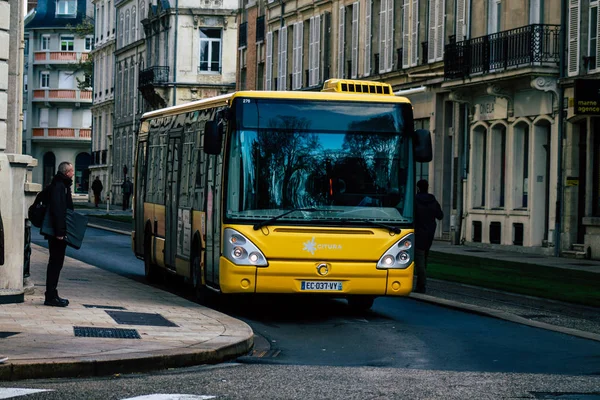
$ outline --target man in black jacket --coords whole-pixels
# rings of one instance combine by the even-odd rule
[[[66,215],[67,217],[67,209],[74,210],[71,192],[72,180],[74,173],[74,169],[72,164],[65,161],[60,164],[57,172],[50,185],[50,198],[48,208],[46,212],[50,212],[50,220],[56,236],[47,236],[49,252],[49,259],[47,270],[45,300],[44,304],[48,306],[63,307],[68,306],[69,301],[58,296],[57,286],[61,270],[63,266],[67,244],[66,240],[67,228]]]
[[[417,182],[418,193],[416,194],[415,204],[415,266],[417,279],[415,292],[420,293],[425,293],[426,289],[426,272],[428,252],[432,244],[436,229],[436,219],[440,220],[443,219],[443,212],[440,205],[434,196],[428,193],[428,180],[421,180]]]

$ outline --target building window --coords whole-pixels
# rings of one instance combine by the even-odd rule
[[[61,36],[61,51],[73,51],[74,49],[74,36]]]
[[[41,39],[41,49],[42,51],[46,51],[50,50],[50,35],[43,35]]]
[[[589,69],[592,70],[596,69],[597,65],[596,56],[597,58],[598,32],[598,1],[590,2],[589,30],[589,37],[588,41],[589,47],[588,52],[589,60]]]
[[[199,71],[204,72],[220,73],[221,63],[221,30],[212,28],[200,28],[200,60]]]
[[[76,15],[77,8],[76,7],[76,0],[57,0],[56,7],[56,15],[59,16],[72,16]]]
[[[85,50],[87,51],[91,51],[93,46],[93,37],[89,36],[85,37]]]
[[[27,92],[28,90],[28,75],[24,75],[23,84],[23,88],[24,92]]]
[[[42,71],[40,74],[40,88],[49,88],[49,81],[50,73],[47,71]]]

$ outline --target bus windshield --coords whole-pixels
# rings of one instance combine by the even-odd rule
[[[234,122],[228,142],[226,177],[226,219],[259,221],[276,217],[282,223],[314,223],[320,221],[347,223],[371,221],[383,223],[410,224],[413,217],[414,175],[411,140],[407,130],[412,129],[410,104],[301,100],[243,99],[236,99]]]

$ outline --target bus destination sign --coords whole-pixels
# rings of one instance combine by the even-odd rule
[[[575,81],[575,99],[574,103],[575,109],[574,113],[577,115],[600,115],[600,80],[596,79],[579,79]]]

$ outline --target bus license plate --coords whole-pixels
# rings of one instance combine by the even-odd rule
[[[342,291],[342,282],[336,281],[301,281],[301,290],[304,291]]]

